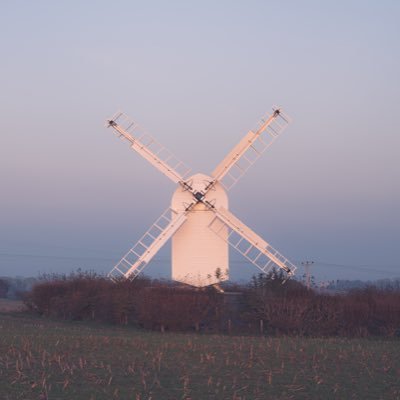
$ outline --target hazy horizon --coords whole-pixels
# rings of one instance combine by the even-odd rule
[[[378,3],[370,1],[322,2],[206,2],[191,4],[182,1],[162,2],[75,2],[4,3],[0,20],[3,34],[0,40],[3,58],[0,68],[2,78],[0,172],[2,187],[0,202],[0,276],[34,276],[44,272],[67,273],[78,268],[107,272],[168,206],[176,186],[104,127],[105,120],[122,109],[196,172],[210,173],[219,162],[274,104],[281,106],[294,121],[229,193],[230,210],[297,265],[306,260],[314,260],[313,274],[319,279],[379,279],[400,277],[398,250],[400,234],[400,138],[396,113],[400,102],[400,25],[400,3],[388,0]],[[169,249],[164,249],[144,272],[156,276],[169,268]],[[233,256],[231,268],[234,279],[245,278],[259,271]]]

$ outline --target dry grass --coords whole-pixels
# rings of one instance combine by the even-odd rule
[[[215,335],[172,334],[151,333],[136,330],[90,325],[79,323],[63,323],[22,315],[0,314],[0,398],[5,400],[56,399],[131,399],[135,400],[176,399],[229,399],[233,400],[282,399],[400,399],[400,342],[393,340],[323,339],[242,337]]]

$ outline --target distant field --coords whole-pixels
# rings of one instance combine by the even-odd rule
[[[217,335],[167,334],[144,332],[138,330],[89,325],[84,323],[62,323],[19,314],[4,314],[0,315],[0,398],[6,400],[55,399],[106,399],[161,400],[184,399],[188,400],[227,399],[235,400],[298,399],[400,399],[400,341],[391,340],[327,339],[236,337]]]
[[[26,308],[23,302],[19,300],[0,299],[0,312],[13,312],[24,311]]]

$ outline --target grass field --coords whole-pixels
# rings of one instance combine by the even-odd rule
[[[22,314],[12,314],[0,313],[0,398],[5,400],[56,399],[131,399],[135,400],[202,399],[342,399],[400,399],[400,340],[325,339],[238,337],[217,335],[167,334],[145,332],[128,328],[118,328],[75,323],[56,322]]]

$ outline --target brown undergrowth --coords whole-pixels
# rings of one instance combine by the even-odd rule
[[[132,325],[151,330],[170,331],[201,331],[217,333],[284,335],[357,337],[378,336],[395,337],[400,335],[400,291],[389,289],[379,289],[372,287],[336,294],[319,293],[308,289],[301,283],[293,280],[282,284],[283,276],[274,272],[268,275],[255,276],[249,284],[226,288],[226,292],[222,294],[211,288],[200,290],[187,286],[179,286],[175,283],[151,280],[147,278],[140,278],[133,281],[122,281],[115,283],[94,274],[82,273],[59,277],[49,277],[34,286],[26,297],[25,302],[29,310],[44,316],[69,320],[90,320],[120,325]]]

